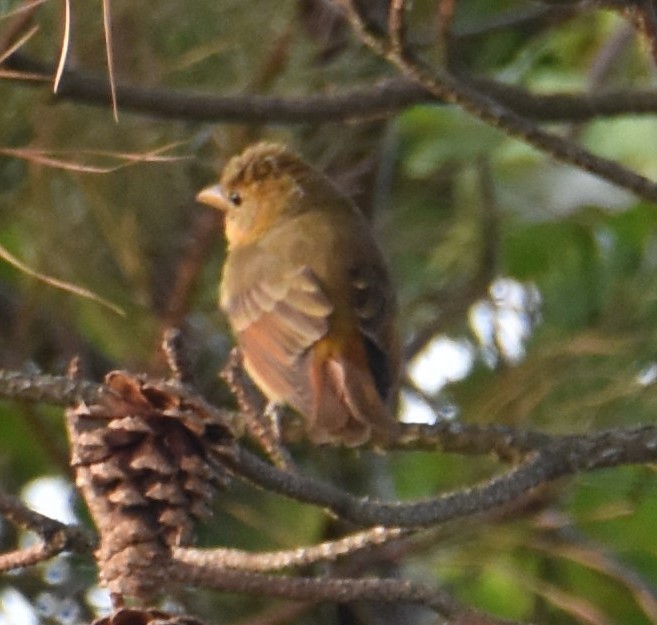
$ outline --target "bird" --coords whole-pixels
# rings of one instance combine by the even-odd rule
[[[223,212],[227,248],[219,288],[219,305],[226,315],[242,353],[245,370],[273,406],[289,406],[303,417],[308,438],[315,444],[331,444],[357,447],[371,441],[376,447],[389,443],[397,433],[398,423],[393,414],[400,373],[400,342],[397,326],[397,304],[388,266],[368,221],[355,204],[335,186],[329,178],[284,145],[260,141],[228,160],[217,183],[201,190],[195,199]]]

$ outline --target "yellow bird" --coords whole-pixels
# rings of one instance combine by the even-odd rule
[[[304,417],[309,438],[316,443],[340,443],[353,447],[370,440],[384,444],[395,432],[397,422],[390,413],[397,390],[400,361],[400,346],[396,326],[396,302],[386,263],[370,227],[360,210],[321,173],[283,146],[260,142],[230,160],[223,171],[218,184],[200,191],[196,200],[223,211],[228,249],[220,285],[220,306],[226,313],[241,348],[247,372],[271,402],[290,405]]]

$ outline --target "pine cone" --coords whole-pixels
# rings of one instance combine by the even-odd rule
[[[67,411],[67,421],[77,485],[83,494],[100,534],[100,545],[96,553],[101,580],[115,597],[129,596],[148,600],[167,586],[170,547],[189,543],[195,521],[208,515],[215,488],[227,478],[217,459],[217,451],[225,453],[234,440],[229,429],[197,401],[188,400],[179,387],[165,381],[157,381],[115,370],[105,377],[107,391],[96,405],[82,404]]]

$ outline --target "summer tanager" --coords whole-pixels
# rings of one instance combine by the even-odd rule
[[[385,443],[395,431],[396,423],[390,412],[398,384],[400,349],[395,321],[396,303],[386,264],[364,215],[325,176],[279,144],[258,143],[230,160],[223,170],[219,184],[200,191],[196,200],[224,211],[228,249],[220,286],[220,306],[226,313],[241,348],[247,372],[272,403],[289,405],[304,417],[309,438],[316,443],[336,442],[355,447],[369,440]]]

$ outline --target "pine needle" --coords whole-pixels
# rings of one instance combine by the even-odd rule
[[[106,299],[87,289],[46,275],[38,272],[30,268],[10,253],[5,247],[0,244],[0,257],[13,267],[26,274],[40,281],[53,287],[79,296],[95,302],[109,309],[120,316],[125,317],[126,313],[122,308]]]

